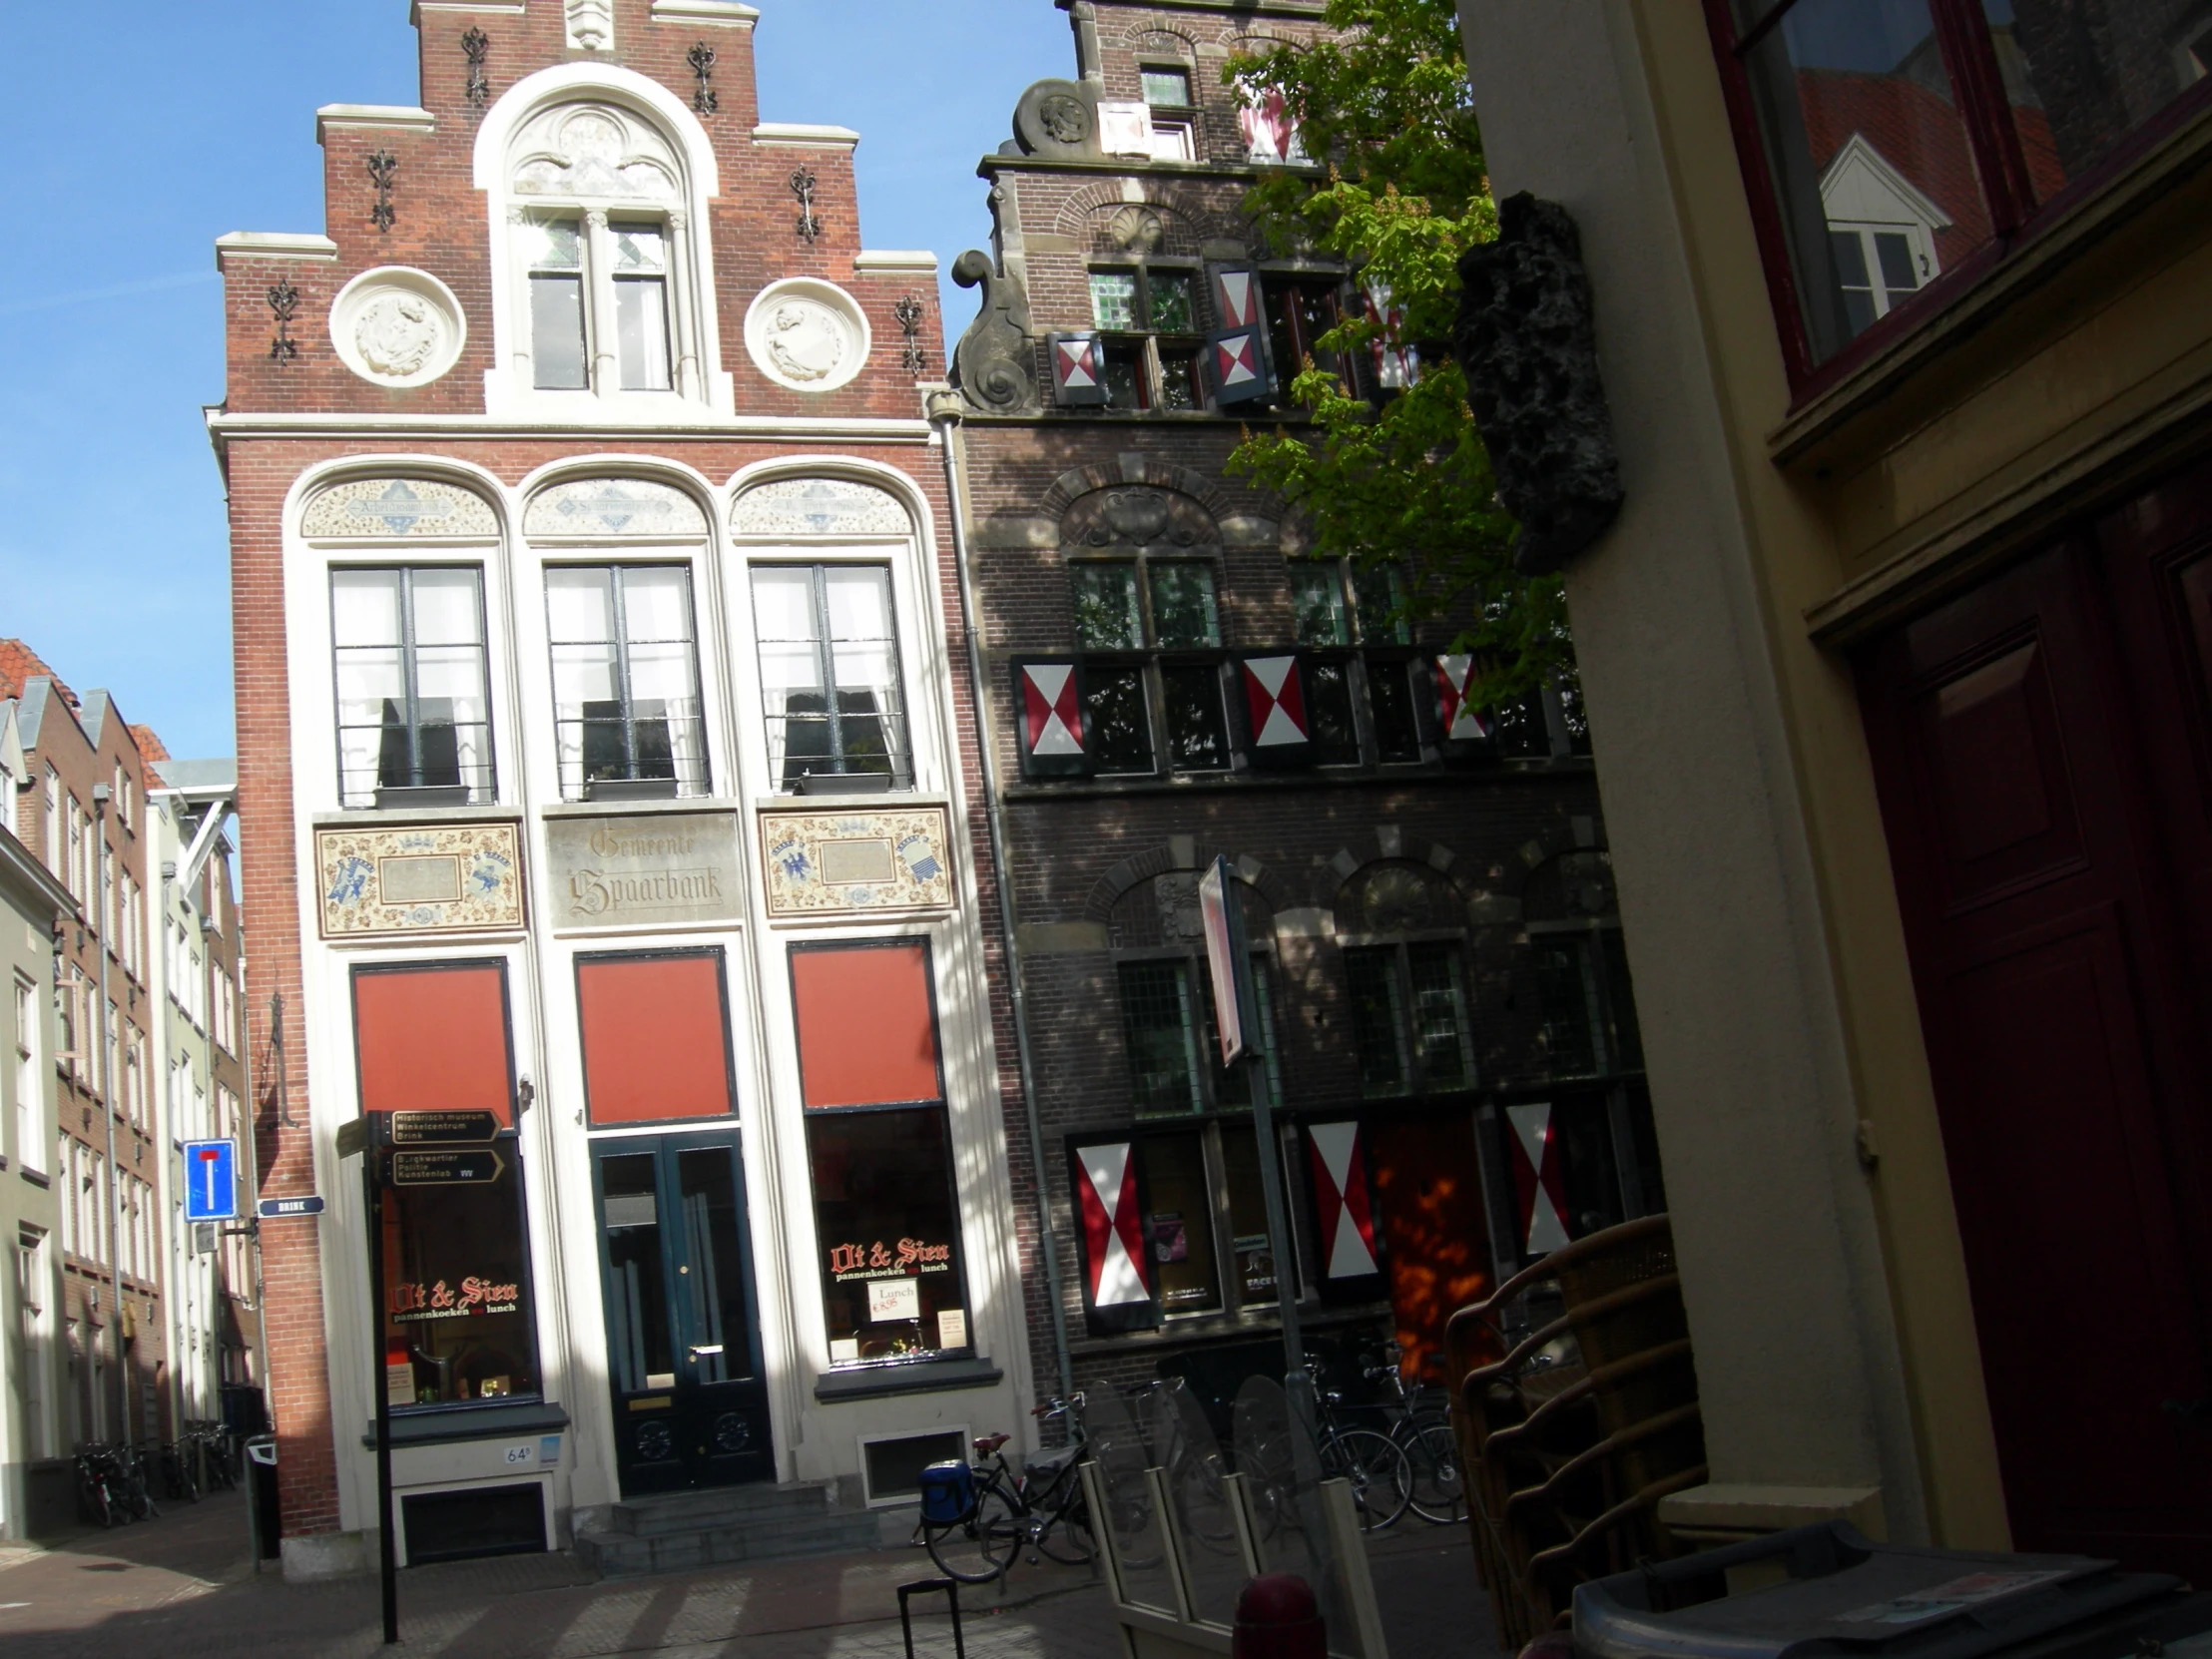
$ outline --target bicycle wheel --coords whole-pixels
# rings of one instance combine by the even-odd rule
[[[1005,1573],[1025,1528],[1005,1496],[995,1488],[979,1488],[975,1506],[963,1520],[947,1524],[923,1523],[924,1543],[932,1559],[947,1576],[964,1583],[989,1583]]]
[[[1456,1440],[1448,1427],[1432,1422],[1415,1427],[1403,1446],[1411,1474],[1408,1502],[1414,1513],[1430,1524],[1450,1524],[1464,1515],[1463,1494],[1458,1468]]]
[[[1409,1501],[1411,1475],[1406,1453],[1385,1435],[1371,1429],[1356,1428],[1335,1432],[1322,1444],[1324,1472],[1348,1479],[1363,1531],[1373,1531],[1391,1525],[1402,1515]]]
[[[1037,1536],[1037,1546],[1042,1553],[1054,1561],[1070,1565],[1086,1565],[1093,1559],[1095,1548],[1090,1526],[1086,1500],[1081,1487],[1076,1486],[1066,1506],[1047,1519]]]

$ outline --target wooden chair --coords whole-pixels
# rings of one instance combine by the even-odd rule
[[[1489,1300],[1456,1313],[1446,1329],[1445,1356],[1475,1559],[1504,1643],[1514,1650],[1566,1621],[1576,1583],[1685,1551],[1656,1519],[1659,1498],[1707,1478],[1695,1375],[1666,1215],[1633,1221],[1574,1242],[1508,1280]]]

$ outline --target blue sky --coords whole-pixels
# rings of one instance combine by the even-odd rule
[[[233,753],[227,518],[200,410],[223,397],[221,315],[212,245],[227,230],[320,231],[323,221],[313,109],[328,102],[414,104],[416,43],[407,0],[124,0],[89,19],[70,5],[10,5],[11,55],[26,73],[0,112],[0,147],[18,157],[12,259],[0,265],[0,635],[26,638],[75,689],[110,688],[128,720],[153,724],[179,756]],[[988,214],[974,162],[1010,134],[1013,105],[1030,81],[1074,70],[1067,18],[1048,0],[757,0],[763,119],[843,124],[863,133],[858,159],[863,230],[869,247],[934,250],[945,263],[988,238]],[[973,310],[973,296],[947,287],[946,314],[955,332]]]

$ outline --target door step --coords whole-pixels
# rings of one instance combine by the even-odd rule
[[[604,1578],[684,1571],[753,1560],[861,1551],[879,1547],[881,1523],[873,1510],[838,1508],[834,1480],[775,1485],[760,1483],[631,1499],[614,1504],[596,1526],[578,1531],[574,1547],[578,1560]]]

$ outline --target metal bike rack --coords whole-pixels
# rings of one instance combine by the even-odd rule
[[[947,1596],[955,1648],[955,1659],[964,1659],[964,1642],[958,1598],[958,1582],[946,1577],[922,1579],[898,1586],[896,1591],[906,1659],[915,1659],[909,1604],[910,1595],[943,1592]]]

